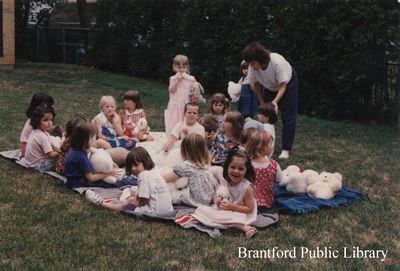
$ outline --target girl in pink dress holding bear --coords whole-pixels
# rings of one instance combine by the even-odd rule
[[[184,120],[184,108],[186,104],[190,101],[189,94],[191,85],[196,81],[195,77],[189,75],[189,65],[187,56],[181,55],[176,55],[173,61],[173,70],[177,73],[170,77],[169,84],[169,102],[167,108],[164,113],[166,133],[168,137],[171,134],[172,130],[176,124]]]

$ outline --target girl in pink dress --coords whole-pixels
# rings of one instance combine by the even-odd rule
[[[176,55],[173,61],[173,69],[176,73],[175,75],[170,77],[169,84],[169,102],[167,108],[164,113],[166,133],[168,137],[171,134],[172,130],[177,123],[184,121],[184,108],[186,104],[190,101],[189,94],[191,85],[197,80],[193,76],[189,75],[189,67],[188,60],[187,56],[181,55]]]
[[[255,172],[256,177],[255,180],[255,191],[257,207],[259,212],[263,212],[272,207],[272,203],[274,199],[274,184],[277,179],[281,179],[282,174],[280,166],[276,161],[269,158],[272,152],[272,144],[273,140],[270,134],[265,131],[254,131],[246,143],[245,148],[251,159]]]

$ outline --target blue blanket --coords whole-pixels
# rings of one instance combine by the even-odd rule
[[[351,204],[357,200],[369,200],[368,196],[359,192],[347,188],[343,188],[337,192],[336,196],[332,199],[328,200],[318,198],[314,198],[310,197],[305,193],[299,193],[295,194],[287,192],[285,188],[278,186],[280,185],[275,184],[275,199],[273,203],[273,208],[278,209],[280,213],[295,214],[301,214],[319,210],[321,208],[344,206]]]

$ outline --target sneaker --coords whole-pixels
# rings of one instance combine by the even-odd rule
[[[101,204],[103,200],[98,194],[91,190],[86,190],[85,194],[85,198],[89,201],[98,206],[100,206],[100,204]]]
[[[289,157],[289,151],[287,150],[282,150],[282,151],[278,158],[281,159],[288,159]]]

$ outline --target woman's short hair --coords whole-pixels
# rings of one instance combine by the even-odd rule
[[[264,46],[257,42],[252,42],[244,48],[243,53],[243,59],[247,62],[249,63],[253,61],[256,61],[261,64],[268,64],[270,60],[270,51],[264,47]]]

